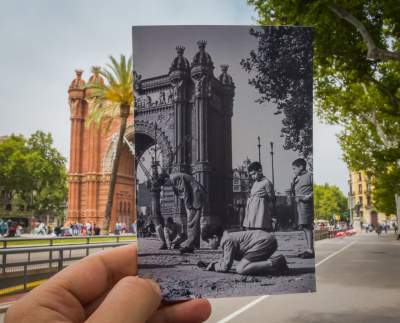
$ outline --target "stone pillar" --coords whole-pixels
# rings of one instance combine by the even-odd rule
[[[221,65],[221,69],[222,73],[219,77],[219,80],[222,85],[223,89],[223,99],[222,97],[224,116],[224,123],[225,143],[224,147],[225,165],[225,174],[226,182],[224,187],[225,191],[225,200],[227,205],[233,204],[232,179],[231,181],[232,175],[232,121],[231,121],[233,114],[233,100],[235,92],[235,85],[232,78],[228,73],[228,65]]]
[[[176,46],[177,56],[172,63],[169,74],[169,79],[172,87],[175,119],[175,135],[174,146],[177,150],[174,162],[174,172],[180,172],[189,173],[189,164],[187,158],[187,152],[188,146],[187,142],[188,128],[187,124],[188,104],[188,82],[190,74],[189,73],[190,65],[188,61],[183,55],[185,48],[182,46]]]
[[[88,196],[86,215],[87,220],[96,221],[98,213],[98,201],[100,174],[100,160],[99,156],[100,152],[100,128],[92,124],[88,130],[87,128],[88,142],[87,152],[86,155],[88,160],[87,163],[87,174],[86,178],[87,184],[87,198]]]
[[[192,77],[195,83],[194,113],[195,113],[194,121],[195,133],[194,144],[196,148],[196,156],[194,156],[193,165],[193,174],[198,182],[201,183],[207,192],[206,208],[204,214],[204,218],[205,222],[211,222],[212,212],[209,195],[210,193],[209,185],[210,181],[210,166],[208,158],[208,128],[207,124],[208,118],[208,102],[210,93],[209,88],[210,84],[209,83],[208,75],[203,73],[200,69],[194,68],[192,71]]]
[[[174,119],[175,126],[174,141],[173,145],[176,150],[176,155],[173,164],[173,173],[177,172],[190,173],[189,161],[187,160],[188,154],[188,144],[186,139],[188,134],[187,116],[188,112],[188,86],[190,74],[190,62],[183,56],[185,47],[181,46],[176,46],[177,55],[172,61],[169,72],[169,79],[172,89],[175,121]],[[175,203],[174,218],[180,222],[184,228],[186,224],[186,212],[180,199],[175,197]],[[164,193],[168,193],[168,189],[164,188]]]
[[[76,70],[76,77],[71,84],[68,91],[70,111],[71,129],[70,161],[69,178],[68,212],[68,217],[67,221],[72,221],[70,222],[78,221],[81,214],[80,206],[81,184],[82,150],[82,140],[84,128],[84,119],[86,104],[84,100],[84,81],[81,77],[83,72],[82,70]]]

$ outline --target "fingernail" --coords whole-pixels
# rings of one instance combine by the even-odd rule
[[[150,279],[146,279],[149,283],[152,288],[157,294],[161,296],[161,292],[159,284],[158,284],[154,281]]]

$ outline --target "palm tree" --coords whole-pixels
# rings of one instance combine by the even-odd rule
[[[119,63],[114,57],[110,56],[111,64],[106,64],[106,68],[102,69],[96,65],[92,69],[94,76],[90,82],[86,86],[86,94],[89,103],[90,111],[87,121],[88,125],[93,124],[99,127],[103,127],[107,132],[115,119],[119,117],[120,121],[120,125],[115,157],[112,164],[112,169],[109,189],[102,230],[108,232],[110,224],[118,167],[121,154],[128,116],[133,105],[133,89],[132,58],[126,60],[125,56],[121,54]],[[107,82],[104,83],[99,75],[103,76]]]

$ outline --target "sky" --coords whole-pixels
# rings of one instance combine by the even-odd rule
[[[69,109],[67,97],[68,86],[74,78],[74,70],[80,68],[84,70],[83,79],[88,80],[91,65],[104,65],[108,62],[109,55],[117,56],[121,54],[132,55],[131,29],[132,25],[225,25],[247,25],[256,23],[256,14],[253,8],[248,6],[245,0],[204,0],[200,1],[184,0],[111,1],[99,0],[80,1],[76,0],[63,1],[43,0],[7,0],[2,2],[0,14],[0,69],[2,76],[0,80],[0,136],[16,133],[28,136],[39,129],[53,134],[54,144],[65,157],[69,158],[70,130]],[[339,186],[344,193],[348,192],[347,184],[348,172],[345,164],[341,159],[341,151],[336,138],[340,128],[323,124],[314,117],[314,179],[316,183],[327,183]]]
[[[293,177],[291,163],[300,156],[295,152],[283,149],[284,139],[280,137],[282,125],[282,116],[273,115],[277,107],[273,104],[260,104],[254,101],[260,97],[258,91],[252,86],[248,84],[249,76],[254,77],[254,73],[249,75],[241,66],[240,62],[243,58],[248,57],[251,50],[257,47],[258,41],[254,36],[250,35],[248,26],[209,26],[161,27],[157,26],[147,27],[134,27],[133,35],[133,47],[134,69],[144,78],[167,74],[172,61],[177,56],[175,46],[185,46],[184,56],[191,62],[193,57],[198,51],[197,40],[207,40],[206,50],[210,55],[215,67],[214,72],[215,78],[221,74],[220,64],[229,64],[228,73],[232,76],[235,86],[235,92],[233,106],[232,129],[232,159],[233,167],[241,166],[247,157],[252,161],[258,160],[257,137],[260,136],[261,148],[261,162],[266,176],[271,179],[270,141],[274,141],[274,158],[275,188],[279,193],[289,189]],[[152,39],[151,43],[147,39]],[[156,93],[155,98],[159,98]]]

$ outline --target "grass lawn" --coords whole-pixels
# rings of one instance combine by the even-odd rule
[[[27,239],[21,238],[21,240],[15,240],[7,241],[7,248],[12,247],[35,246],[50,246],[50,238],[48,239],[44,238],[39,240],[35,239]],[[87,237],[75,237],[77,238],[59,239],[53,239],[53,245],[61,245],[82,244],[87,244]],[[90,244],[97,243],[105,243],[109,242],[111,243],[117,241],[117,236],[104,237],[100,237],[92,236],[88,238]],[[136,237],[132,236],[119,236],[119,241],[136,241]],[[3,247],[3,243],[0,241],[0,249]]]

